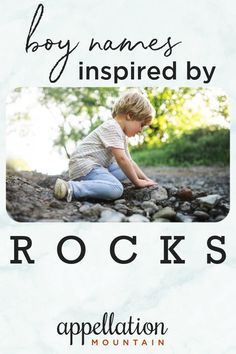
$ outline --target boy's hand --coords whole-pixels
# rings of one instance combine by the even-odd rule
[[[122,149],[115,148],[111,148],[112,153],[114,156],[118,164],[122,170],[125,174],[136,187],[140,188],[152,186],[156,184],[157,183],[151,180],[148,177],[143,174],[141,170],[137,167],[138,166],[131,161],[130,161],[126,155],[125,151]]]
[[[150,181],[156,184],[157,184],[157,182],[147,177],[148,178],[145,178],[146,181]]]
[[[153,186],[157,184],[155,181],[151,180],[144,180],[140,179],[135,183],[136,187],[141,188]]]

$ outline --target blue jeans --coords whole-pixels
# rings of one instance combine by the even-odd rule
[[[127,177],[116,163],[112,163],[107,169],[101,166],[98,166],[93,169],[85,176],[80,177],[78,180],[72,181],[68,181],[73,191],[73,195],[74,199],[95,198],[95,199],[112,200],[117,199],[121,197],[123,193],[123,186],[120,181],[127,179]]]

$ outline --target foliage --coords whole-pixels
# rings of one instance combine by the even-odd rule
[[[58,136],[54,143],[57,147],[63,147],[68,157],[70,155],[67,148],[67,144],[71,141],[76,142],[80,140],[104,121],[104,112],[107,111],[109,112],[113,104],[114,99],[118,94],[118,89],[114,88],[92,88],[86,87],[84,88],[42,88],[41,103],[45,105],[50,109],[54,104],[58,108],[63,119],[62,123],[58,127]]]
[[[132,156],[137,163],[144,166],[156,166],[161,165],[180,166],[203,165],[229,165],[229,130],[216,127],[210,127],[208,128],[202,128],[196,129],[191,132],[187,132],[178,137],[174,138],[172,141],[161,146],[151,147],[144,149],[132,148]]]
[[[218,129],[214,124],[219,124],[223,127],[227,127],[229,122],[228,104],[227,97],[220,90],[201,88],[181,87],[183,88],[145,88],[146,94],[156,111],[156,115],[151,125],[136,140],[135,155],[142,164],[155,165],[160,163],[171,164],[195,164],[227,163],[229,152],[229,131],[225,129]],[[64,151],[68,158],[74,149],[77,142],[82,139],[111,115],[111,109],[121,90],[115,87],[111,88],[98,88],[87,87],[83,88],[41,88],[39,92],[39,100],[42,106],[47,107],[49,112],[54,112],[60,119],[56,126],[56,137],[53,144],[60,150]],[[30,116],[29,112],[18,112],[10,119],[13,130],[17,127],[17,132],[20,119],[22,123],[22,132],[27,132]],[[11,96],[11,104],[21,95],[22,89],[16,89]]]
[[[228,122],[229,120],[227,96],[220,94],[216,94],[212,89],[182,87],[177,89],[167,88],[160,89],[147,88],[147,94],[149,99],[156,111],[156,116],[153,121],[151,126],[146,130],[144,138],[144,144],[149,146],[152,145],[159,145],[165,142],[169,142],[187,132],[214,124],[214,118],[221,117],[223,121]]]

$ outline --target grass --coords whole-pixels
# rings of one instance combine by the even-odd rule
[[[179,138],[174,138],[171,142],[157,146],[148,147],[136,149],[135,148],[131,149],[131,153],[134,160],[139,164],[143,166],[158,166],[162,165],[171,166],[198,166],[202,165],[209,166],[214,165],[221,166],[225,166],[229,165],[229,129],[204,129],[197,129],[189,133],[185,133]]]

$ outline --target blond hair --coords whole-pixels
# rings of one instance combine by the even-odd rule
[[[113,108],[112,113],[113,118],[114,118],[118,115],[123,114],[130,114],[132,120],[141,121],[147,124],[150,124],[152,120],[155,116],[155,110],[149,101],[141,91],[133,90],[132,91],[128,91],[126,92],[118,99]]]

